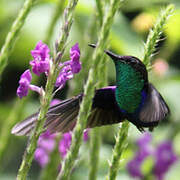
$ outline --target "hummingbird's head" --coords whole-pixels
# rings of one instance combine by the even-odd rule
[[[143,64],[139,59],[133,56],[122,56],[115,54],[112,52],[108,50],[104,50],[104,51],[107,55],[111,57],[111,59],[115,62],[113,63],[121,62],[129,64],[134,64],[138,63],[136,64],[140,63]],[[94,44],[87,44],[91,47],[96,48],[96,45]]]
[[[134,69],[142,74],[144,79],[145,79],[146,82],[147,80],[147,71],[145,65],[142,63],[143,62],[136,57],[132,56],[121,56],[114,53],[108,50],[104,50],[105,53],[110,57],[111,57],[111,58],[115,64],[116,65],[118,66],[119,63],[122,63],[132,66]],[[96,45],[94,44],[89,44],[90,47],[96,48]]]
[[[114,62],[115,63],[121,62],[127,64],[133,65],[134,64],[139,64],[140,66],[140,64],[144,66],[144,64],[137,58],[133,56],[122,56],[115,54],[108,50],[103,51],[109,56],[111,57],[111,58]]]

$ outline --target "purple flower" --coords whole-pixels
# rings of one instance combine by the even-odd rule
[[[141,166],[143,161],[140,161],[137,157],[136,159],[136,155],[135,158],[128,162],[127,167],[127,169],[129,173],[132,177],[142,178],[143,176],[141,170]]]
[[[32,76],[30,71],[29,69],[25,71],[21,76],[19,82],[19,86],[17,90],[17,96],[21,98],[24,96],[27,96],[29,87],[30,85],[31,79],[32,81]]]
[[[150,156],[151,157],[156,160],[155,161],[154,166],[151,173],[152,175],[152,173],[156,176],[158,180],[163,180],[165,174],[172,165],[177,161],[177,157],[174,152],[173,150],[172,143],[169,141],[161,143],[157,148],[153,148],[150,143],[152,138],[151,139],[151,135],[149,133],[145,133],[142,138],[140,138],[137,142],[137,144],[139,148],[134,157],[131,161],[129,161],[127,165],[127,169],[129,173],[132,177],[143,178],[144,176],[142,173],[141,168],[142,164],[146,158]]]
[[[41,134],[38,140],[38,143],[37,148],[35,152],[35,160],[39,163],[42,168],[48,163],[49,159],[49,155],[53,150],[55,146],[55,139],[56,135],[54,132],[52,135],[48,129],[47,131]],[[63,134],[61,140],[59,141],[59,145],[58,147],[60,155],[63,159],[65,157],[67,153],[70,148],[72,139],[72,132],[68,132]],[[89,129],[86,129],[84,132],[84,138],[83,136],[84,141],[87,141],[88,139],[88,135]]]
[[[61,101],[58,99],[53,99],[50,104],[50,106],[54,106],[60,103]]]
[[[25,96],[27,96],[28,92],[29,88],[30,89],[39,93],[40,95],[42,92],[41,88],[40,88],[37,86],[30,84],[31,80],[32,80],[32,76],[30,71],[29,69],[25,71],[21,76],[19,82],[19,87],[17,89],[17,96],[21,98]]]
[[[83,139],[85,142],[88,141],[89,137],[89,133],[90,129],[88,128],[84,130]]]
[[[45,167],[49,160],[49,156],[47,152],[42,148],[37,148],[35,152],[35,160],[39,163],[42,168]]]
[[[73,55],[76,51],[80,56],[80,51],[78,43],[77,43],[73,46],[72,47],[70,50],[70,56],[74,56]]]
[[[55,134],[51,134],[49,130],[45,131],[47,132],[42,133],[38,140],[38,144],[37,148],[35,152],[35,160],[39,163],[41,167],[45,167],[49,160],[49,153],[52,152],[55,146],[55,136],[56,136]]]
[[[150,143],[152,138],[150,134],[148,133],[144,133],[144,134],[141,138],[137,140],[136,144],[137,144],[139,148],[137,152],[136,153],[136,154],[132,160],[128,162],[127,167],[127,169],[129,173],[132,177],[137,177],[142,178],[143,176],[142,171],[141,173],[141,168],[142,164],[147,157],[152,153],[152,149]]]
[[[74,74],[78,73],[81,69],[81,62],[79,61],[80,57],[80,50],[77,42],[71,49],[70,52],[70,58],[71,58],[70,60],[65,62],[62,64],[60,64],[60,67],[63,66],[62,69],[59,74],[58,78],[57,78],[55,86],[60,88],[64,86],[67,80],[71,79],[73,78],[73,74]]]
[[[66,63],[61,63],[58,65],[62,68],[60,72],[56,81],[55,86],[59,88],[57,89],[60,90],[65,85],[66,81],[73,78],[74,74],[78,73],[81,69],[81,62],[79,61],[80,57],[80,50],[77,42],[71,49],[70,52],[70,60],[65,62]],[[32,72],[38,76],[42,73],[44,73],[48,76],[50,69],[52,61],[49,54],[50,50],[46,44],[45,44],[41,41],[39,41],[36,46],[34,50],[31,51],[31,56],[32,54],[33,60],[29,62],[32,67]],[[17,90],[17,95],[21,98],[28,95],[28,91],[30,89],[37,92],[41,95],[44,93],[43,88],[30,84],[32,77],[29,69],[22,74],[19,83],[20,84]]]
[[[50,61],[50,57],[49,53],[50,51],[47,45],[42,43],[42,41],[39,41],[36,46],[34,50],[31,51],[31,55],[32,55],[34,59],[31,61],[30,62],[31,67],[32,65],[32,69],[33,73],[39,76],[40,74],[46,72],[44,73],[48,73],[49,72],[50,64],[49,66]]]
[[[73,78],[73,73],[71,71],[71,67],[68,65],[67,65],[63,67],[59,74],[58,78],[57,78],[55,86],[58,87],[63,87],[65,85],[66,81]]]
[[[59,151],[61,155],[61,156],[63,159],[66,155],[69,149],[71,144],[72,136],[71,132],[68,132],[64,134],[63,135],[60,142],[59,143]]]
[[[72,139],[72,132],[66,132],[68,133],[64,133],[62,137],[60,142],[59,143],[59,151],[63,159],[65,157],[67,153],[70,148],[71,143]],[[86,129],[85,131],[84,129],[83,140],[86,141],[88,140],[88,135],[89,129]]]
[[[142,161],[148,156],[153,153],[153,148],[150,143],[151,143],[152,139],[152,137],[150,133],[144,133],[142,137],[137,140],[136,144],[138,145],[139,149],[137,152],[137,156],[140,161]]]
[[[152,137],[150,133],[145,132],[142,137],[137,140],[136,143],[139,147],[139,148],[143,148],[149,145],[149,143],[152,141]]]
[[[157,148],[155,152],[155,159],[154,174],[157,176],[158,180],[162,180],[165,174],[172,165],[177,161],[177,157],[174,152],[173,149],[172,143],[170,141],[166,141],[166,142],[161,143]]]
[[[50,51],[47,45],[43,43],[42,43],[41,39],[37,44],[34,50],[31,51],[31,53],[34,59],[39,58],[43,61],[46,61],[44,60],[49,59],[50,55],[49,54]]]
[[[55,145],[55,134],[50,133],[50,132],[48,129],[46,132],[42,133],[38,140],[38,147],[40,147],[45,150],[45,151],[50,152],[52,151]]]
[[[81,62],[79,61],[80,57],[80,51],[78,43],[77,43],[71,48],[70,53],[70,58],[71,56],[70,64],[72,71],[73,74],[79,73],[79,72],[81,69]]]

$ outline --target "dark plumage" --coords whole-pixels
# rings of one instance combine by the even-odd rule
[[[169,112],[169,108],[159,93],[154,87],[153,85],[148,82],[148,74],[146,68],[142,62],[138,58],[131,56],[119,56],[107,50],[105,51],[113,60],[115,65],[116,71],[116,86],[111,86],[104,88],[96,90],[93,100],[91,112],[87,122],[87,127],[94,128],[92,127],[99,126],[108,125],[121,122],[126,119],[133,123],[139,130],[143,130],[143,127],[148,127],[152,130],[160,121],[164,119]],[[47,118],[44,126],[52,132],[65,132],[69,131],[73,129],[76,123],[77,117],[79,110],[80,104],[82,100],[83,94],[78,95],[78,96],[65,100],[54,106],[49,108],[49,110],[46,116]],[[23,121],[14,126],[11,133],[18,135],[29,135],[34,126],[38,116],[38,112],[29,117]],[[93,44],[89,46],[95,47]]]

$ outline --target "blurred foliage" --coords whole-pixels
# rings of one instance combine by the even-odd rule
[[[170,137],[172,138],[177,153],[180,154],[180,113],[179,108],[180,86],[180,20],[180,4],[179,0],[126,0],[120,12],[116,15],[110,36],[110,49],[119,54],[124,55],[131,55],[141,57],[143,50],[143,44],[151,27],[159,11],[167,4],[171,2],[175,4],[176,10],[166,26],[162,39],[159,43],[153,59],[154,63],[159,58],[168,63],[168,67],[163,75],[159,75],[154,70],[149,73],[150,80],[157,88],[166,100],[171,110],[171,114],[166,121],[161,122],[153,133],[153,140],[159,142]],[[44,39],[46,35],[48,26],[56,6],[57,0],[41,0],[36,2],[26,21],[19,38],[10,57],[10,63],[2,75],[0,85],[0,128],[7,119],[12,109],[14,100],[15,100],[19,77],[24,70],[28,68],[28,64],[31,59],[30,50],[34,48],[37,41]],[[80,0],[76,10],[75,17],[68,44],[68,50],[75,42],[79,42],[81,51],[82,62],[86,63],[86,59],[83,59],[90,50],[87,43],[96,43],[97,33],[95,29],[91,34],[89,28],[94,22],[95,10],[95,1]],[[26,137],[16,137],[12,135],[0,166],[0,179],[15,179],[16,174],[20,163],[27,139]],[[115,141],[114,136],[117,130],[117,125],[99,128],[102,135],[102,143],[100,151],[100,163],[98,173],[98,179],[104,179],[108,169],[108,161],[111,156],[113,146]],[[0,0],[0,49],[3,44],[6,36],[12,23],[24,1],[4,0]],[[129,133],[129,144],[127,149],[123,154],[124,159],[121,165],[117,179],[121,179],[126,180],[131,179],[128,175],[126,169],[126,163],[132,157],[135,147],[134,142],[141,134],[132,124]],[[81,148],[79,159],[78,167],[74,169],[71,179],[87,179],[89,154],[87,150],[89,147],[89,142]],[[83,91],[83,85],[87,77],[88,69],[88,63],[83,74],[84,81],[75,86],[73,80],[69,81],[67,86],[57,95],[60,99],[64,99],[68,93],[72,95],[75,87],[79,86],[79,91]],[[22,114],[19,121],[33,112],[37,110],[39,102],[37,96],[33,92],[33,95],[24,106],[22,109]],[[166,179],[178,180],[180,176],[180,162],[177,162],[167,174]],[[108,60],[108,73],[109,85],[115,84],[115,75],[113,63]],[[40,173],[40,169],[34,161],[30,174],[29,179],[37,179]],[[55,39],[59,33],[61,21],[60,17],[54,30],[50,44],[51,50],[54,45]],[[41,81],[36,82],[40,85],[44,86],[44,77],[40,77]],[[68,55],[65,55],[64,59],[69,59]],[[163,70],[159,67],[159,71]],[[89,62],[91,57],[89,56]]]

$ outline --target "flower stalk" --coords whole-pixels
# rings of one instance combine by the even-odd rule
[[[119,167],[120,159],[123,152],[127,145],[127,139],[128,135],[129,123],[130,122],[126,121],[124,122],[123,122],[121,127],[119,128],[118,133],[116,139],[116,143],[114,148],[113,153],[112,159],[109,165],[110,166],[109,169],[108,176],[107,174],[106,180],[112,180],[116,179],[117,174]]]
[[[163,31],[163,29],[165,25],[166,24],[168,19],[172,13],[174,9],[174,5],[171,4],[167,6],[166,9],[162,10],[162,12],[160,14],[153,27],[150,31],[146,42],[145,45],[143,59],[142,57],[143,62],[148,69],[151,67],[151,58],[156,49],[156,44],[160,41],[160,37]]]
[[[17,179],[20,180],[25,180],[27,176],[27,174],[31,166],[31,165],[34,155],[35,150],[37,145],[37,141],[40,135],[44,129],[43,130],[44,123],[46,119],[45,117],[52,99],[54,86],[59,73],[59,69],[58,67],[61,59],[64,53],[66,43],[73,20],[73,14],[78,0],[70,0],[64,12],[64,21],[62,27],[61,35],[56,44],[56,48],[53,59],[56,60],[52,65],[48,76],[44,94],[41,98],[40,100],[41,104],[41,106],[37,122],[31,136],[30,137],[29,142],[20,167],[18,172]],[[59,56],[59,52],[61,52],[61,56]]]
[[[80,146],[82,141],[82,137],[83,131],[86,127],[86,123],[88,116],[89,115],[92,103],[92,99],[94,95],[95,86],[96,80],[98,76],[99,66],[102,62],[102,58],[101,57],[105,47],[105,45],[107,41],[109,33],[113,20],[113,18],[115,14],[119,7],[121,1],[117,0],[111,0],[109,11],[102,26],[99,36],[97,44],[97,46],[95,49],[92,60],[92,66],[89,72],[88,79],[84,88],[84,94],[82,102],[80,106],[80,110],[78,116],[77,121],[72,138],[72,144],[69,152],[65,161],[62,165],[62,170],[57,179],[65,180],[69,178],[72,169],[76,158],[77,158]]]
[[[36,0],[26,0],[22,8],[13,24],[10,31],[9,32],[7,36],[4,44],[0,52],[0,75],[2,74],[4,70],[8,63],[8,58],[13,47],[21,29],[24,24],[29,12],[30,12],[31,8],[32,8],[33,4]]]
[[[103,13],[104,9],[104,5],[102,1],[96,0],[96,4],[97,12],[98,22],[100,26],[104,23],[103,22],[104,12]]]
[[[28,146],[27,146],[25,154],[24,154],[22,162],[18,172],[17,179],[20,180],[25,180],[28,172],[31,166],[31,165],[34,155],[35,150],[37,145],[37,141],[40,135],[43,131],[43,126],[45,121],[45,117],[49,107],[50,102],[52,98],[52,94],[54,87],[54,85],[56,78],[53,77],[55,76],[49,75],[48,78],[45,91],[45,95],[41,98],[41,106],[39,115],[37,121],[36,125],[31,136],[30,137]]]
[[[154,26],[153,30],[151,30],[148,36],[147,41],[145,47],[143,59],[142,59],[144,64],[146,65],[146,68],[148,68],[150,64],[150,59],[152,56],[155,49],[156,44],[159,40],[161,32],[162,33],[164,25],[168,22],[167,21],[168,17],[171,15],[174,8],[174,6],[172,5],[168,5],[166,9],[162,11],[157,21]],[[106,178],[107,180],[111,180],[115,179],[117,174],[119,163],[120,158],[122,153],[125,148],[124,144],[126,143],[125,139],[127,139],[128,131],[129,127],[129,123],[130,122],[127,121],[123,122],[121,129],[120,128],[116,139],[116,144],[114,148],[109,170],[108,175]]]
[[[99,162],[99,157],[101,142],[101,135],[100,130],[98,127],[91,130],[90,143],[90,155],[89,170],[89,174],[88,179],[91,180],[95,180],[97,179],[97,175]],[[104,54],[101,61],[103,62],[99,65],[98,81],[97,88],[99,88],[103,87],[107,85],[107,70],[105,56]],[[96,23],[98,24],[98,30],[102,26],[104,18],[105,10],[102,2],[97,0],[96,0],[96,4],[97,14],[96,16],[98,20]]]
[[[55,145],[54,149],[51,153],[50,156],[50,160],[46,166],[43,170],[41,175],[41,179],[44,180],[55,179],[57,175],[59,166],[60,166],[61,158],[58,147],[59,147],[59,141],[61,140],[62,136],[61,134],[60,134],[56,136],[55,139]]]
[[[91,60],[92,58],[92,50],[89,48],[87,48],[86,53],[84,56],[82,54],[82,69],[80,73],[75,77],[73,81],[74,83],[74,89],[72,86],[68,94],[71,95],[78,94],[82,92],[84,81],[87,77],[88,72],[86,71],[89,69]],[[96,36],[96,31],[97,25],[95,16],[94,14],[91,24],[89,24],[88,29],[87,27],[88,32],[86,32],[83,38],[84,40],[82,41],[86,42],[85,46],[87,46],[87,42],[89,42],[94,41],[94,40]],[[86,35],[89,34],[89,36]],[[71,91],[72,89],[72,93]]]
[[[22,114],[23,111],[22,110],[23,107],[30,98],[32,94],[31,92],[27,97],[21,100],[19,100],[19,98],[16,99],[13,106],[12,111],[11,110],[9,117],[8,115],[7,121],[3,123],[2,129],[0,133],[0,142],[3,142],[2,144],[0,143],[0,163],[2,158],[5,152],[8,145],[8,142],[11,134],[10,132],[13,126],[17,121]],[[63,12],[63,6],[64,8],[65,1],[58,1],[58,4],[54,15],[52,19],[52,20],[48,26],[47,35],[44,41],[47,42],[48,45],[52,36],[52,32],[56,24],[56,22],[58,18],[61,14],[62,10]],[[37,81],[37,77],[35,81],[35,78],[33,83],[35,83]],[[1,56],[0,58],[1,60]]]
[[[90,135],[90,158],[89,169],[90,167],[88,179],[91,180],[96,180],[97,178],[98,165],[99,161],[99,153],[100,149],[101,141],[100,131],[98,127],[93,129],[92,128]]]
[[[49,45],[50,43],[50,42],[53,32],[54,29],[57,21],[60,16],[62,15],[65,4],[66,1],[64,0],[58,0],[57,3],[56,7],[54,11],[53,17],[52,17],[49,25],[47,31],[46,36],[44,40],[45,43]]]

